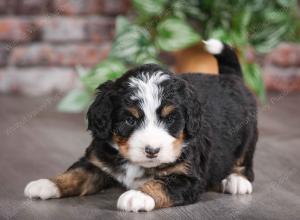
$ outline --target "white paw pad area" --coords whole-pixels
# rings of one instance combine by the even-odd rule
[[[140,191],[134,190],[130,190],[125,192],[119,197],[117,204],[117,208],[121,210],[134,212],[143,211],[149,211],[153,210],[155,206],[155,202],[153,198],[150,196]]]
[[[246,194],[251,194],[252,192],[252,185],[250,181],[248,180],[243,176],[234,173],[227,176],[227,178],[222,180],[222,191],[225,192],[232,194],[241,194],[239,195]]]
[[[24,194],[26,197],[33,198],[37,198],[45,200],[47,199],[54,198],[59,198],[60,196],[59,190],[55,184],[51,181],[47,179],[38,179],[40,180],[33,181],[27,184],[26,188],[25,186]]]

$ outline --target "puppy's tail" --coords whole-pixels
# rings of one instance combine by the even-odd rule
[[[241,67],[236,53],[233,48],[232,48],[228,45],[218,40],[214,39],[210,39],[208,40],[203,42],[207,51],[211,54],[214,55],[217,60],[219,69],[219,74],[224,74],[222,75],[228,74],[232,74],[240,76],[238,77],[243,77]]]

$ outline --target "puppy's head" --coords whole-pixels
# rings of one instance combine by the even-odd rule
[[[94,138],[101,139],[108,142],[113,147],[118,150],[121,155],[133,163],[146,167],[155,167],[162,164],[175,162],[182,153],[183,148],[187,146],[187,141],[198,133],[200,126],[200,105],[193,92],[184,80],[178,78],[168,71],[156,65],[149,64],[130,70],[115,82],[110,81],[103,84],[98,88],[98,94],[93,104],[91,105],[87,114],[89,124],[88,129],[92,131]]]

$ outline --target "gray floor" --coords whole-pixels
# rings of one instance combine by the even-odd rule
[[[300,219],[300,116],[300,95],[288,94],[273,94],[271,100],[267,106],[260,108],[259,117],[260,138],[257,148],[255,163],[256,180],[254,184],[254,194],[244,196],[234,196],[215,193],[207,193],[203,195],[198,203],[187,206],[157,210],[150,213],[127,213],[115,210],[116,201],[123,189],[111,189],[92,196],[41,201],[32,201],[23,197],[23,189],[27,182],[43,177],[49,177],[64,170],[82,154],[90,139],[85,129],[85,123],[81,114],[73,115],[57,113],[54,108],[58,97],[31,99],[9,96],[0,96],[0,219],[107,219],[111,220],[118,219],[250,219]]]

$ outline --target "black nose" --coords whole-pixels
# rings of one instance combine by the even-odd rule
[[[160,150],[160,148],[155,148],[148,146],[145,147],[146,157],[150,158],[154,158],[158,156],[157,155]]]

